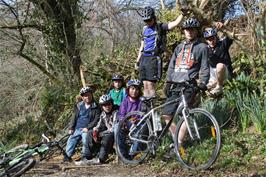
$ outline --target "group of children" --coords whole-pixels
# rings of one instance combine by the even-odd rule
[[[70,136],[67,143],[66,150],[66,156],[64,157],[64,161],[71,161],[76,147],[81,139],[82,145],[82,160],[74,162],[76,165],[89,164],[105,163],[108,158],[108,154],[112,152],[115,141],[115,135],[119,120],[123,118],[128,112],[141,110],[141,104],[140,97],[142,96],[141,87],[141,81],[133,79],[128,81],[125,89],[124,84],[124,77],[118,74],[114,74],[112,77],[112,89],[108,93],[101,96],[99,99],[98,105],[94,100],[93,95],[94,90],[89,87],[85,87],[80,90],[80,94],[82,99],[75,107],[75,114],[73,115],[69,129]]]

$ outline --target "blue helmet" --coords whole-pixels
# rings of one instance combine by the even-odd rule
[[[149,20],[153,18],[155,18],[155,12],[153,8],[149,6],[146,6],[143,10],[141,14],[143,20],[146,21],[144,20]]]
[[[198,20],[194,18],[191,18],[187,19],[187,20],[183,22],[182,27],[183,29],[190,28],[199,28],[200,26],[200,24]]]
[[[140,80],[134,79],[130,80],[127,82],[127,88],[131,86],[136,86],[140,88],[142,84]]]
[[[204,38],[213,37],[211,36],[216,36],[217,34],[217,30],[214,28],[207,28],[209,29],[205,30],[203,36],[204,34]]]

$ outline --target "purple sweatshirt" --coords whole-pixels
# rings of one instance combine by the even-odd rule
[[[141,103],[140,99],[139,99],[134,102],[130,101],[130,99],[128,95],[122,102],[119,109],[119,119],[122,120],[125,116],[128,113],[132,111],[140,111],[141,109]]]

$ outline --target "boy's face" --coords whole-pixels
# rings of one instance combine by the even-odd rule
[[[217,40],[216,36],[210,36],[212,37],[205,38],[207,42],[210,47],[215,47],[217,42]]]
[[[152,19],[146,20],[144,20],[144,21],[148,27],[152,27],[155,23],[155,19],[153,17]]]
[[[122,81],[120,80],[114,80],[113,83],[114,88],[119,89],[122,87]]]
[[[138,87],[134,86],[130,86],[129,89],[128,93],[129,91],[129,96],[134,99],[138,98],[140,94],[140,89]]]
[[[92,94],[93,93],[88,92],[82,95],[82,100],[87,104],[91,104],[92,102],[92,97],[93,99]]]
[[[182,29],[184,30],[185,38],[190,41],[194,40],[195,39],[196,39],[198,32],[196,28],[184,28],[186,29]]]
[[[109,113],[112,111],[112,105],[113,107],[112,103],[105,103],[107,104],[103,104],[102,107],[104,112]]]

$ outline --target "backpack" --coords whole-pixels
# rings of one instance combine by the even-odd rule
[[[167,32],[166,30],[162,30],[162,23],[158,23],[155,25],[156,37],[156,46],[154,50],[146,51],[143,52],[146,53],[150,53],[156,56],[158,56],[165,52],[167,48]],[[147,26],[144,26],[143,31],[143,33],[142,33],[145,38],[144,33],[145,29],[146,31]]]

